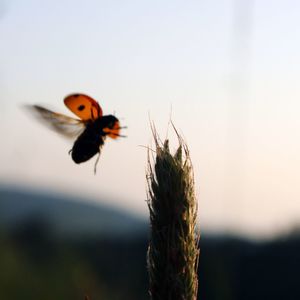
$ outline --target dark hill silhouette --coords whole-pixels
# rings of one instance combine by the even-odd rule
[[[117,299],[128,300],[149,300],[146,255],[148,244],[148,230],[145,221],[129,214],[103,205],[97,205],[86,201],[82,202],[43,193],[0,187],[0,270],[0,299],[83,299],[85,293],[91,294],[91,300],[98,299],[113,300]],[[248,239],[222,235],[212,236],[203,231],[200,243],[201,252],[199,267],[199,299],[212,300],[300,300],[299,272],[300,268],[300,233],[296,231],[290,235],[272,240],[255,242]]]
[[[134,215],[103,204],[94,203],[85,199],[78,198],[74,199],[69,196],[50,193],[19,188],[0,186],[0,226],[3,229],[10,229],[25,223],[34,221],[42,223],[50,228],[52,233],[65,236],[78,236],[87,235],[91,236],[95,235],[111,235],[122,236],[133,235],[143,233],[147,230],[146,220]]]

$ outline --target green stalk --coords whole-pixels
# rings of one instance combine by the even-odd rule
[[[149,291],[152,300],[197,300],[198,283],[197,274],[199,251],[198,246],[199,234],[195,233],[197,208],[194,190],[194,182],[193,171],[188,149],[182,138],[176,132],[179,143],[179,147],[173,156],[170,152],[168,139],[164,143],[160,143],[157,133],[153,130],[156,149],[153,159],[154,163],[154,167],[152,167],[150,155],[148,161],[148,205],[150,213],[151,231],[148,253]]]

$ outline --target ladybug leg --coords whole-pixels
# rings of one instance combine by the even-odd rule
[[[96,175],[97,164],[98,164],[100,156],[100,150],[99,150],[97,159],[96,160],[94,167],[94,175]]]

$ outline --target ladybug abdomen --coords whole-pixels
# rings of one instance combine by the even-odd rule
[[[96,154],[100,152],[100,149],[104,142],[103,136],[102,136],[93,130],[86,128],[84,132],[78,137],[74,144],[71,153],[72,151],[72,158],[74,162],[78,164],[86,161],[93,157]]]

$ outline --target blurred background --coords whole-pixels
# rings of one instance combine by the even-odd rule
[[[299,226],[300,208],[298,180],[300,171],[300,117],[300,91],[298,81],[300,74],[300,4],[296,0],[252,1],[235,0],[213,1],[119,1],[74,1],[0,0],[0,104],[0,130],[1,140],[0,163],[0,269],[0,299],[81,299],[88,293],[92,299],[147,299],[146,255],[148,234],[148,213],[146,199],[147,146],[153,147],[150,125],[152,119],[162,139],[168,136],[175,150],[176,140],[169,124],[171,118],[189,146],[194,167],[196,191],[199,203],[198,222],[202,230],[199,293],[200,299],[299,299],[300,288],[296,278],[300,269],[300,249]],[[39,104],[52,110],[72,116],[63,103],[64,96],[78,92],[87,93],[99,102],[105,114],[115,114],[127,128],[123,131],[127,138],[107,141],[101,155],[96,177],[93,172],[95,158],[77,166],[68,154],[73,144],[40,124],[21,108],[26,104]]]

